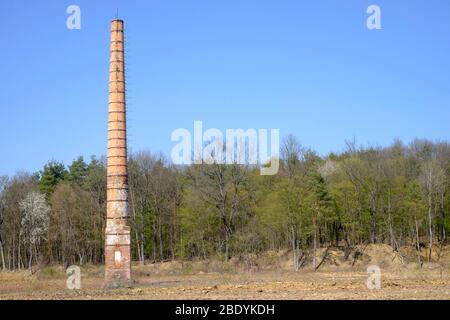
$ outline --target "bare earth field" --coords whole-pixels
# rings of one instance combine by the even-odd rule
[[[450,299],[450,278],[448,274],[443,275],[437,270],[422,270],[424,271],[392,272],[386,272],[382,274],[381,290],[369,290],[366,285],[367,274],[363,272],[291,272],[287,273],[267,272],[236,274],[212,274],[139,277],[135,287],[123,289],[107,290],[102,290],[102,278],[87,278],[82,280],[82,290],[74,291],[65,289],[65,279],[41,280],[20,273],[10,274],[1,274],[0,279],[0,299],[293,299],[297,300],[308,299]]]
[[[98,266],[82,266],[82,289],[73,291],[66,289],[66,276],[62,267],[45,268],[32,275],[26,272],[0,272],[0,299],[184,299],[292,299],[296,300],[311,299],[439,299],[450,300],[450,267],[447,261],[435,263],[418,268],[414,263],[396,262],[389,256],[375,259],[380,251],[377,247],[376,254],[370,253],[371,261],[359,261],[350,266],[335,259],[329,260],[316,272],[307,267],[295,272],[290,270],[289,254],[279,255],[270,263],[266,260],[248,264],[248,258],[244,267],[236,262],[233,266],[201,262],[194,263],[172,262],[133,266],[133,272],[136,283],[132,288],[109,290],[103,289],[103,268]],[[369,276],[366,271],[367,265],[376,262],[381,267],[381,289],[368,290],[366,283]]]

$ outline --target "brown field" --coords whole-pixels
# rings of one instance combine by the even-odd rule
[[[367,249],[362,258],[355,263],[345,262],[340,258],[340,253],[332,251],[321,268],[315,272],[306,266],[297,272],[291,271],[292,262],[289,253],[270,253],[262,257],[251,256],[226,262],[214,261],[182,262],[177,261],[133,266],[133,272],[136,283],[132,288],[109,290],[103,289],[103,268],[98,266],[82,266],[82,289],[74,291],[66,289],[66,277],[62,267],[46,267],[32,275],[27,272],[0,272],[0,299],[293,299],[297,300],[308,299],[450,299],[450,267],[447,250],[439,256],[439,261],[418,268],[415,263],[406,261],[406,254],[399,259],[385,247],[378,246]],[[380,289],[368,290],[366,283],[368,276],[366,269],[368,264],[378,264],[382,271]]]

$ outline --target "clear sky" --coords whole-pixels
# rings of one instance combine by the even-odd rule
[[[69,164],[77,156],[101,155],[106,153],[110,21],[119,9],[119,17],[125,20],[127,61],[129,148],[134,151],[145,149],[169,155],[175,143],[170,140],[171,132],[177,128],[193,129],[193,120],[202,120],[205,128],[279,128],[281,137],[291,133],[321,154],[343,150],[345,139],[356,137],[358,142],[386,145],[398,137],[408,143],[414,137],[445,140],[450,138],[450,0],[310,0],[223,0],[79,1],[1,1],[0,8],[0,136],[0,174],[12,174],[19,170],[36,171],[52,158]],[[66,7],[76,3],[81,9],[81,30],[66,29]],[[380,5],[382,30],[367,30],[367,8],[370,4]]]

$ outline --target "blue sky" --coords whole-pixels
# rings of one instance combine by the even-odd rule
[[[356,137],[359,143],[387,145],[397,137],[407,142],[414,138],[449,139],[450,101],[450,1],[400,0],[393,1],[335,0],[302,1],[298,0],[227,0],[77,1],[2,1],[0,8],[0,38],[3,42],[0,52],[0,120],[0,174],[12,174],[19,170],[36,171],[52,158],[69,164],[77,156],[106,154],[109,40],[110,21],[119,8],[119,17],[125,20],[129,111],[128,115],[129,147],[134,151],[145,149],[169,155],[175,143],[170,141],[170,134],[177,128],[193,129],[193,120],[202,120],[204,128],[279,128],[282,136],[292,133],[304,144],[323,154],[343,149],[345,139]],[[381,7],[382,30],[368,30],[366,9],[372,3]],[[81,30],[68,30],[66,7],[76,3],[81,9]]]

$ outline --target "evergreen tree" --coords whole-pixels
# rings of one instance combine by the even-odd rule
[[[43,171],[40,172],[39,187],[40,191],[45,194],[47,198],[52,194],[56,187],[59,182],[67,178],[67,171],[63,163],[57,162],[53,160],[47,163],[44,167]]]
[[[75,183],[79,185],[82,185],[88,173],[88,166],[85,162],[82,156],[81,156],[72,162],[72,163],[68,168],[69,170],[67,175],[67,179],[70,181]]]

